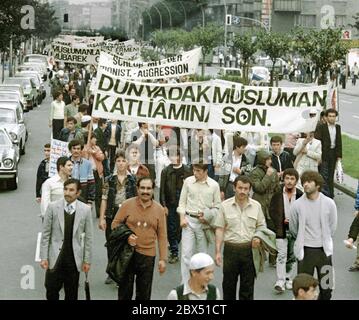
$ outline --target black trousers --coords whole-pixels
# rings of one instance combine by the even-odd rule
[[[153,180],[157,179],[156,178],[155,164],[149,164],[145,163],[145,165],[148,169],[150,174],[150,178]],[[153,163],[153,160],[152,161]]]
[[[330,151],[327,158],[322,160],[323,161],[320,167],[320,173],[324,179],[325,183],[323,187],[323,193],[329,197],[333,199],[334,197],[334,176],[337,158],[336,157],[336,153],[335,149],[330,149]]]
[[[52,127],[53,139],[59,139],[61,130],[63,129],[64,121],[63,119],[53,119],[52,122]]]
[[[302,261],[298,261],[298,273],[305,273],[313,276],[316,269],[318,277],[320,292],[318,300],[330,300],[332,295],[332,291],[334,280],[333,273],[332,260],[332,256],[327,257],[323,249],[324,248],[316,248],[304,247],[304,257]]]
[[[226,243],[225,242],[223,256],[223,280],[222,284],[223,292],[223,300],[236,300],[236,293],[238,278],[240,275],[239,300],[253,300],[254,294],[254,285],[256,273],[253,261],[251,242],[241,245],[234,245]]]
[[[46,296],[47,300],[59,300],[59,293],[63,286],[64,288],[65,296],[65,300],[78,300],[79,273],[75,265],[71,265],[67,266],[65,265],[63,266],[55,266],[55,268],[50,270],[49,269],[46,271],[45,280]]]
[[[135,252],[129,265],[127,274],[124,278],[118,285],[118,300],[131,300],[133,295],[133,290],[134,282],[136,282],[136,300],[150,300],[151,294],[155,257],[147,256],[141,254],[135,251]]]
[[[96,217],[99,218],[100,216],[100,208],[102,196],[102,188],[103,182],[102,184],[102,179],[98,174],[97,170],[94,170],[93,173],[94,173],[95,183],[95,190],[96,188],[95,195],[95,203]]]
[[[108,145],[108,156],[110,164],[109,167],[110,165],[110,174],[112,174],[114,169],[115,163],[115,158],[116,150],[117,146]]]

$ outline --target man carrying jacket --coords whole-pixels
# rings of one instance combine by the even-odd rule
[[[128,237],[128,243],[136,249],[128,267],[128,271],[122,280],[118,285],[118,300],[132,300],[134,281],[136,281],[136,300],[150,300],[152,286],[154,265],[156,254],[156,242],[158,242],[159,259],[158,266],[159,273],[162,274],[166,271],[167,251],[167,241],[166,218],[164,209],[160,204],[153,200],[154,187],[155,183],[148,177],[142,177],[137,182],[137,192],[138,196],[125,201],[117,213],[111,225],[113,230],[121,223],[125,223],[131,230],[134,234]]]
[[[136,178],[127,169],[128,163],[124,151],[120,149],[116,154],[115,158],[116,172],[108,178],[104,185],[100,210],[99,228],[105,232],[106,241],[108,241],[111,233],[111,226],[113,219],[124,201],[136,196],[137,192],[136,187]],[[104,284],[111,284],[112,282],[111,278],[107,277]],[[107,247],[107,254],[109,260],[111,253],[109,247]]]
[[[295,187],[299,177],[298,173],[294,168],[290,168],[283,171],[283,176],[284,184],[283,189],[274,194],[271,200],[270,205],[269,212],[273,225],[273,230],[276,234],[276,246],[278,251],[276,268],[277,274],[277,279],[274,288],[278,293],[283,293],[285,289],[292,290],[292,272],[295,259],[293,252],[294,239],[289,232],[289,221],[290,209],[295,200],[302,196],[302,191]]]
[[[215,260],[218,267],[221,265],[223,260],[223,281],[222,283],[224,300],[236,300],[236,294],[238,278],[240,277],[239,295],[239,300],[253,300],[254,296],[254,286],[256,274],[252,249],[259,248],[261,244],[261,240],[255,236],[257,230],[262,227],[266,227],[265,217],[264,217],[260,203],[250,198],[249,195],[251,188],[251,180],[246,176],[240,175],[234,180],[235,196],[226,200],[220,204],[219,211],[216,217],[214,224],[216,228],[216,256]],[[222,258],[222,246],[224,242],[223,259]]]
[[[177,209],[183,184],[184,180],[192,174],[190,167],[182,164],[182,153],[178,146],[174,145],[169,147],[169,157],[171,164],[164,168],[161,174],[160,197],[160,202],[167,212],[167,226],[168,238],[170,246],[170,254],[168,262],[172,264],[178,262],[178,248],[180,224],[179,220],[179,216],[177,213]]]

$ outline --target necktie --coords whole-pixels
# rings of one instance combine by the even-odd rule
[[[73,212],[73,208],[71,204],[67,204],[66,208],[68,209],[66,209],[67,213],[71,215]]]

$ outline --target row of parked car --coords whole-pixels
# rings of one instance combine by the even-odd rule
[[[46,56],[37,54],[26,55],[23,64],[19,66],[14,76],[6,78],[0,86],[0,181],[6,181],[7,187],[12,190],[17,189],[18,181],[18,164],[21,155],[25,155],[26,146],[26,142],[28,138],[28,133],[25,121],[24,112],[28,112],[41,104],[46,95],[46,89],[44,83],[47,79],[48,67],[48,61]]]

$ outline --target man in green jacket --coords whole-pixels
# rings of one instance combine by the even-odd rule
[[[271,155],[268,151],[260,150],[257,154],[257,165],[253,171],[251,172],[250,177],[253,187],[253,196],[252,198],[260,203],[265,217],[267,226],[269,229],[273,229],[273,224],[269,214],[269,208],[272,196],[280,190],[280,186],[279,177],[277,172],[272,166],[272,162]],[[271,255],[269,257],[269,263],[274,266],[276,257]]]

